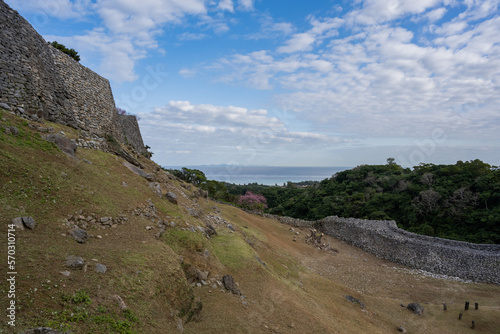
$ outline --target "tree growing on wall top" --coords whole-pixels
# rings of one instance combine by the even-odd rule
[[[64,45],[57,42],[58,41],[54,41],[50,43],[48,44],[50,44],[57,49],[68,55],[74,59],[79,62],[80,61],[80,57],[78,54],[78,52],[71,48],[72,49],[69,49],[65,46]]]

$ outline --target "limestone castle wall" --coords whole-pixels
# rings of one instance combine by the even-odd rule
[[[83,130],[85,135],[92,138],[97,137],[103,138],[107,134],[112,134],[118,140],[132,145],[139,152],[144,154],[145,150],[137,120],[132,116],[121,116],[117,114],[115,103],[109,81],[50,45],[36,31],[18,12],[10,8],[4,1],[0,0],[0,102],[6,103],[18,114],[26,117],[34,114],[45,119]]]

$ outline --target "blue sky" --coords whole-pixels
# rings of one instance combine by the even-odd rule
[[[292,0],[44,0],[6,0],[9,5],[20,12],[47,41],[55,40],[77,50],[81,56],[81,63],[110,80],[117,106],[139,116],[144,141],[154,153],[153,160],[165,166],[224,164],[285,166],[355,166],[361,164],[383,164],[389,156],[406,167],[422,163],[454,163],[478,158],[493,165],[500,165],[500,33],[499,0],[400,0],[314,1]]]

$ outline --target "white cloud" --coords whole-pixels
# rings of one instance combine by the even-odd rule
[[[498,139],[499,118],[496,114],[500,99],[500,17],[494,17],[473,26],[458,18],[435,29],[436,37],[429,36],[424,46],[414,40],[415,33],[401,27],[384,24],[365,27],[364,32],[330,39],[328,46],[319,46],[313,50],[310,46],[317,42],[312,36],[313,29],[295,35],[285,44],[272,51],[260,51],[267,57],[260,59],[251,54],[239,54],[226,59],[225,69],[232,69],[232,75],[225,77],[234,82],[242,81],[246,85],[257,83],[255,87],[283,92],[274,96],[277,107],[295,113],[314,123],[318,132],[342,134],[343,138],[410,138],[429,138],[436,129],[446,134],[447,144],[452,146],[461,138],[472,138],[485,141]],[[407,3],[399,3],[398,16],[408,12],[420,15],[436,5],[438,1],[429,1],[414,7]],[[318,39],[337,28],[335,24],[322,30],[323,24],[315,25]],[[303,51],[291,56],[283,52]],[[433,14],[436,19],[441,11]]]
[[[234,8],[233,1],[231,0],[221,0],[217,8],[220,10],[226,10],[232,13],[234,12]]]
[[[431,23],[439,20],[446,14],[447,10],[445,7],[441,7],[426,13],[425,15]]]
[[[411,0],[393,0],[389,1],[383,0],[364,0],[360,9],[351,11],[346,17],[351,25],[371,25],[390,21],[411,14],[420,14],[440,4],[443,0],[421,0],[417,1]]]
[[[284,122],[262,109],[250,109],[233,106],[218,106],[206,104],[193,104],[188,101],[170,101],[167,105],[155,109],[151,112],[141,114],[140,128],[146,135],[146,140],[151,137],[150,145],[155,153],[176,155],[175,151],[188,151],[198,157],[210,154],[206,161],[210,161],[216,156],[230,156],[242,163],[255,163],[258,156],[267,156],[271,157],[278,152],[309,150],[313,144],[315,148],[326,147],[340,143],[342,139],[324,134],[313,133],[304,131],[289,131]]]
[[[195,76],[197,72],[195,71],[197,70],[184,68],[179,71],[179,73],[180,75],[186,78],[190,78]]]
[[[139,1],[133,0],[98,0],[96,4],[96,10],[103,20],[106,27],[111,31],[117,34],[129,34],[143,38],[149,36],[157,29],[167,22],[177,22],[186,15],[192,14],[197,15],[205,13],[206,9],[203,0],[168,0],[164,1],[156,0],[143,0]]]
[[[316,39],[312,34],[308,33],[301,33],[293,35],[291,39],[286,42],[286,44],[278,48],[278,52],[285,53],[292,53],[300,51],[307,51],[311,49]]]
[[[81,18],[88,13],[88,9],[91,2],[90,0],[78,0],[74,1],[66,0],[47,0],[43,1],[35,0],[9,0],[8,2],[10,6],[18,10],[30,11],[36,15],[38,20],[41,20],[43,16],[60,18],[63,19],[70,19]]]
[[[239,4],[242,9],[248,10],[252,10],[254,5],[254,0],[239,0]]]
[[[337,18],[330,18],[319,20],[314,17],[309,17],[312,27],[310,30],[304,33],[299,33],[295,34],[282,46],[277,49],[278,52],[283,53],[291,53],[307,51],[312,49],[315,43],[325,38],[336,36],[338,33],[336,29],[343,24],[344,20]]]
[[[191,41],[200,40],[204,39],[208,37],[208,35],[203,33],[197,33],[185,32],[178,36],[178,38],[179,40],[184,41]]]
[[[245,35],[247,39],[255,40],[264,39],[274,39],[291,34],[295,30],[292,24],[288,22],[275,22],[271,16],[267,14],[263,14],[259,19],[260,27],[260,31]]]

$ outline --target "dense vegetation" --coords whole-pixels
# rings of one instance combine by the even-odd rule
[[[478,160],[467,162],[460,161],[453,165],[422,164],[411,169],[405,169],[395,163],[393,159],[388,159],[387,165],[362,165],[350,170],[340,172],[331,177],[308,187],[300,187],[290,182],[285,187],[267,186],[252,184],[241,186],[225,184],[215,181],[201,181],[197,184],[207,189],[217,184],[217,191],[209,191],[211,197],[236,202],[237,197],[249,192],[262,195],[267,199],[267,212],[275,214],[310,220],[316,220],[332,215],[370,219],[394,219],[400,227],[416,233],[478,243],[493,243],[500,244],[500,169]],[[197,171],[198,175],[193,177],[205,177],[201,171]]]
[[[78,54],[78,52],[71,48],[71,49],[68,48],[64,45],[57,42],[58,41],[54,41],[50,43],[48,44],[50,44],[54,47],[73,58],[75,60],[79,62],[80,61],[80,57]]]

